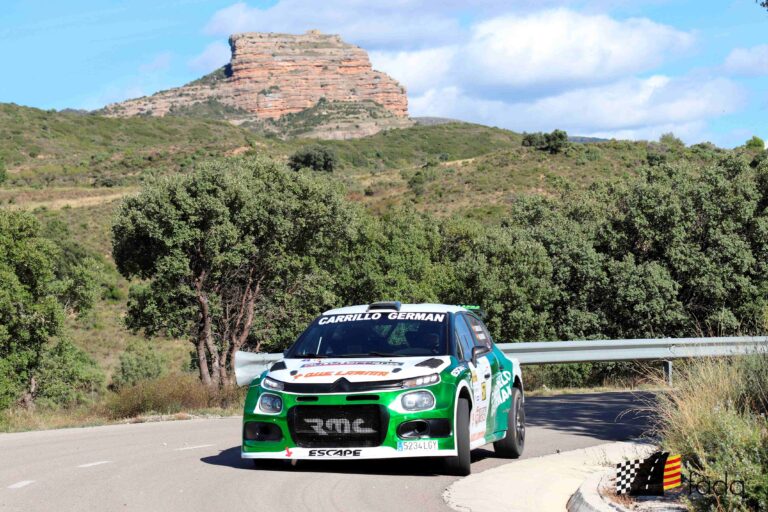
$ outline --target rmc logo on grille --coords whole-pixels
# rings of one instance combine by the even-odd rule
[[[369,434],[376,433],[375,429],[369,428],[364,426],[364,419],[360,418],[351,421],[345,418],[334,418],[325,420],[320,418],[305,418],[304,421],[310,425],[316,433],[320,435],[339,434],[347,434],[351,433],[358,434]]]

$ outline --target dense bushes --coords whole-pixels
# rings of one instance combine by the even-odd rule
[[[293,170],[297,171],[304,168],[331,173],[338,165],[338,159],[333,150],[322,145],[317,144],[315,145],[305,146],[298,150],[290,156],[288,164]]]
[[[124,388],[109,397],[106,405],[109,416],[115,419],[135,417],[144,414],[171,414],[183,411],[196,410],[211,408],[225,408],[241,405],[245,389],[229,387],[221,389],[204,386],[200,381],[199,377],[193,374],[170,374],[159,378],[140,381],[133,386]]]
[[[555,154],[560,153],[568,146],[568,139],[567,132],[560,130],[555,130],[550,133],[543,133],[539,132],[531,133],[524,133],[522,141],[522,145]]]
[[[657,429],[667,450],[681,454],[685,464],[684,473],[690,478],[693,470],[699,475],[696,479],[708,478],[712,481],[730,481],[739,480],[745,483],[745,493],[698,496],[690,503],[695,510],[768,510],[768,407],[768,355],[762,354],[733,359],[699,360],[676,369],[675,388],[664,394],[660,394],[650,407],[658,420]]]
[[[167,358],[157,351],[153,346],[146,342],[134,342],[129,344],[124,352],[120,355],[118,367],[113,378],[113,385],[115,389],[120,389],[128,386],[132,386],[142,380],[155,379],[167,373],[168,363]]]
[[[324,229],[332,229],[334,251],[301,253],[312,248],[304,244],[286,246],[278,263],[292,261],[302,270],[286,280],[287,274],[275,274],[276,284],[258,299],[246,346],[273,351],[284,349],[316,313],[333,306],[394,298],[407,302],[481,303],[488,312],[487,325],[498,341],[652,337],[763,333],[768,304],[764,291],[768,288],[768,165],[752,167],[740,156],[729,156],[702,170],[685,163],[656,165],[638,170],[638,176],[579,192],[566,187],[557,196],[530,196],[516,200],[499,226],[486,226],[463,219],[439,219],[407,209],[394,209],[376,218],[349,204],[342,208],[337,197],[316,203],[305,199],[302,204],[326,216],[331,205],[338,212],[323,223]],[[143,302],[141,288],[134,288],[131,318],[140,318],[161,329],[175,315],[192,315],[191,302],[160,304],[156,299],[175,295],[155,294],[154,302]],[[272,180],[281,183],[287,178],[277,165],[247,160],[217,162],[213,175],[206,168],[184,180],[201,184],[215,175],[221,186],[235,174],[267,165]],[[598,366],[579,368],[567,381],[586,385],[625,368]],[[304,172],[299,178],[315,196],[327,193],[325,180]],[[226,216],[204,226],[205,232],[226,234],[232,229]],[[253,231],[257,210],[245,209],[235,216]],[[133,242],[127,245],[141,260],[155,251]],[[276,218],[285,207],[266,217],[288,235],[291,231]],[[233,237],[238,251],[264,250],[244,245],[243,237]],[[290,216],[296,227],[308,224],[310,217]],[[217,257],[235,257],[225,243]],[[172,300],[191,301],[188,289]],[[155,319],[159,307],[174,312]],[[264,238],[254,230],[253,244]],[[248,197],[264,186],[260,180]]]

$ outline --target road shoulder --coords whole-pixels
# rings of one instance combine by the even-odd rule
[[[453,509],[460,512],[512,512],[564,511],[569,499],[578,489],[587,477],[596,472],[605,471],[607,467],[629,458],[639,458],[655,450],[651,444],[636,442],[613,442],[582,449],[512,462],[456,481],[443,492],[443,499]]]

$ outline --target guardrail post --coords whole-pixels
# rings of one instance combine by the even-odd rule
[[[664,375],[665,380],[667,383],[667,385],[671,387],[673,383],[673,379],[672,375],[673,371],[673,366],[672,361],[668,360],[663,361]]]

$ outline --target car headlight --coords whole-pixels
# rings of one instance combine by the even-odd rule
[[[409,388],[430,385],[438,383],[440,380],[439,374],[435,373],[430,375],[415,378],[407,379],[403,381],[403,388]]]
[[[275,380],[268,377],[265,377],[261,382],[262,388],[273,390],[280,391],[284,389],[284,384],[281,382]]]
[[[278,396],[270,394],[263,394],[259,400],[259,409],[264,412],[273,414],[278,413],[282,411],[283,403],[282,399]]]
[[[402,395],[401,402],[404,409],[410,411],[418,411],[431,409],[435,403],[435,399],[431,392],[425,391],[414,391]]]

